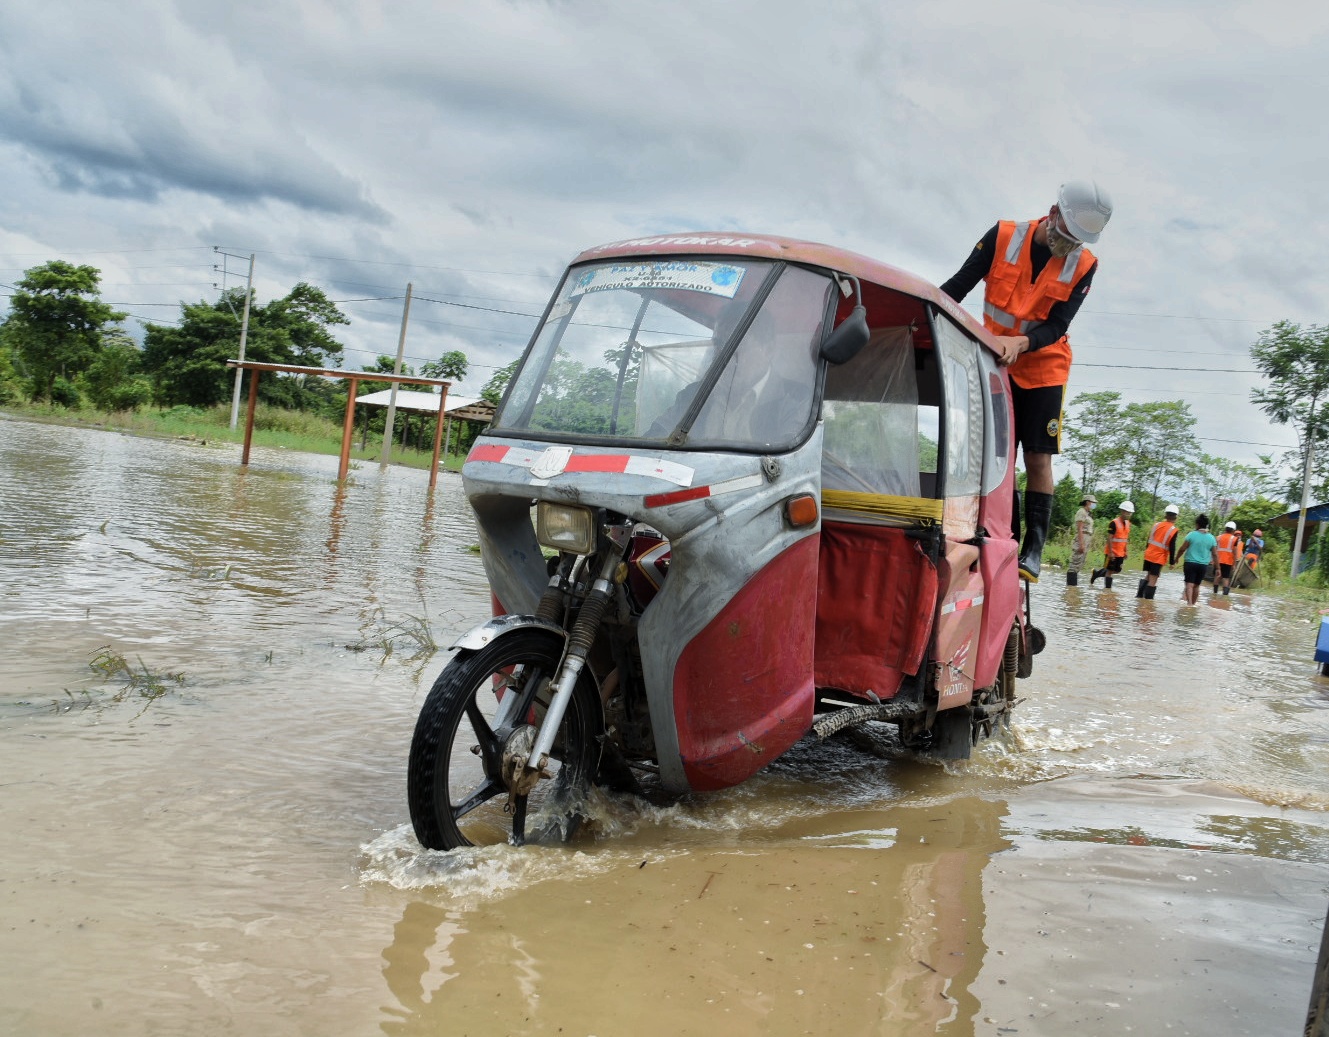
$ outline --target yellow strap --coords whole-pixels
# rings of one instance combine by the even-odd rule
[[[873,515],[883,515],[929,521],[941,521],[943,514],[943,501],[938,499],[874,494],[855,491],[822,489],[822,502],[824,507]]]

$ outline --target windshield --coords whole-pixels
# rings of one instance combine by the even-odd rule
[[[588,264],[570,270],[545,322],[516,375],[493,429],[570,439],[595,438],[648,440],[696,449],[706,447],[764,450],[793,447],[810,425],[823,320],[827,312],[832,281],[824,275],[768,261],[730,261],[727,256],[692,259],[627,259]]]

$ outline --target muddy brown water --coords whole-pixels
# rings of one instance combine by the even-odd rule
[[[421,851],[410,832],[404,792],[407,749],[417,710],[448,652],[421,649],[421,622],[440,645],[487,616],[488,595],[458,477],[445,474],[431,499],[425,473],[364,465],[339,489],[335,459],[257,450],[246,472],[234,447],[144,440],[101,431],[0,420],[0,1033],[9,1034],[903,1034],[1268,1034],[1301,1032],[1329,891],[1329,687],[1312,665],[1316,610],[1243,594],[1183,607],[1177,576],[1166,575],[1154,602],[1133,599],[1133,578],[1109,592],[1047,580],[1035,590],[1035,619],[1049,635],[1009,737],[950,767],[902,756],[881,733],[800,746],[743,787],[665,807],[602,798],[592,832],[572,848],[485,847],[447,855]],[[89,666],[119,654],[150,694]]]

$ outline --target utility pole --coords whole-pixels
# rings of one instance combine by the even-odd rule
[[[1313,425],[1307,430],[1306,449],[1301,504],[1296,533],[1292,549],[1290,577],[1295,580],[1301,552],[1300,548],[1304,534],[1307,513],[1310,501],[1310,489],[1313,451],[1318,430]]]
[[[398,382],[393,382],[390,391],[389,405],[385,421],[384,437],[380,462],[380,472],[385,471],[389,464],[395,418],[395,407],[398,388]],[[403,363],[404,350],[413,285],[407,284],[396,358],[393,371],[394,375],[400,375]]]
[[[255,254],[250,254],[248,258],[248,272],[239,346],[238,360],[243,363],[246,353],[247,333],[249,318]],[[232,405],[230,419],[230,427],[233,431],[237,427],[239,405],[243,372],[243,368],[237,366],[235,374]],[[223,252],[214,245],[214,251],[223,256],[240,259],[244,257]],[[225,274],[223,270],[223,291],[225,291]]]

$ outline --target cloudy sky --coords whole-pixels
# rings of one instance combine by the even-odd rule
[[[348,315],[346,366],[357,368],[395,350],[406,283],[414,292],[406,355],[415,366],[452,348],[466,351],[474,370],[453,392],[469,396],[522,348],[563,265],[583,247],[630,236],[690,230],[737,230],[802,237],[849,247],[942,282],[995,220],[1043,215],[1063,179],[1094,177],[1113,194],[1118,210],[1097,249],[1101,271],[1071,334],[1077,355],[1069,392],[1119,389],[1127,402],[1183,400],[1191,404],[1205,451],[1248,463],[1295,440],[1249,404],[1251,342],[1276,319],[1329,324],[1329,134],[1322,128],[1329,83],[1329,9],[1303,3],[1166,0],[1105,4],[744,0],[633,3],[608,0],[266,0],[260,5],[161,0],[8,0],[0,9],[0,285],[11,286],[24,270],[56,257],[101,268],[104,298],[141,319],[171,321],[181,301],[216,300],[218,285],[242,282],[251,252],[259,301],[282,295],[301,279],[322,286]]]

